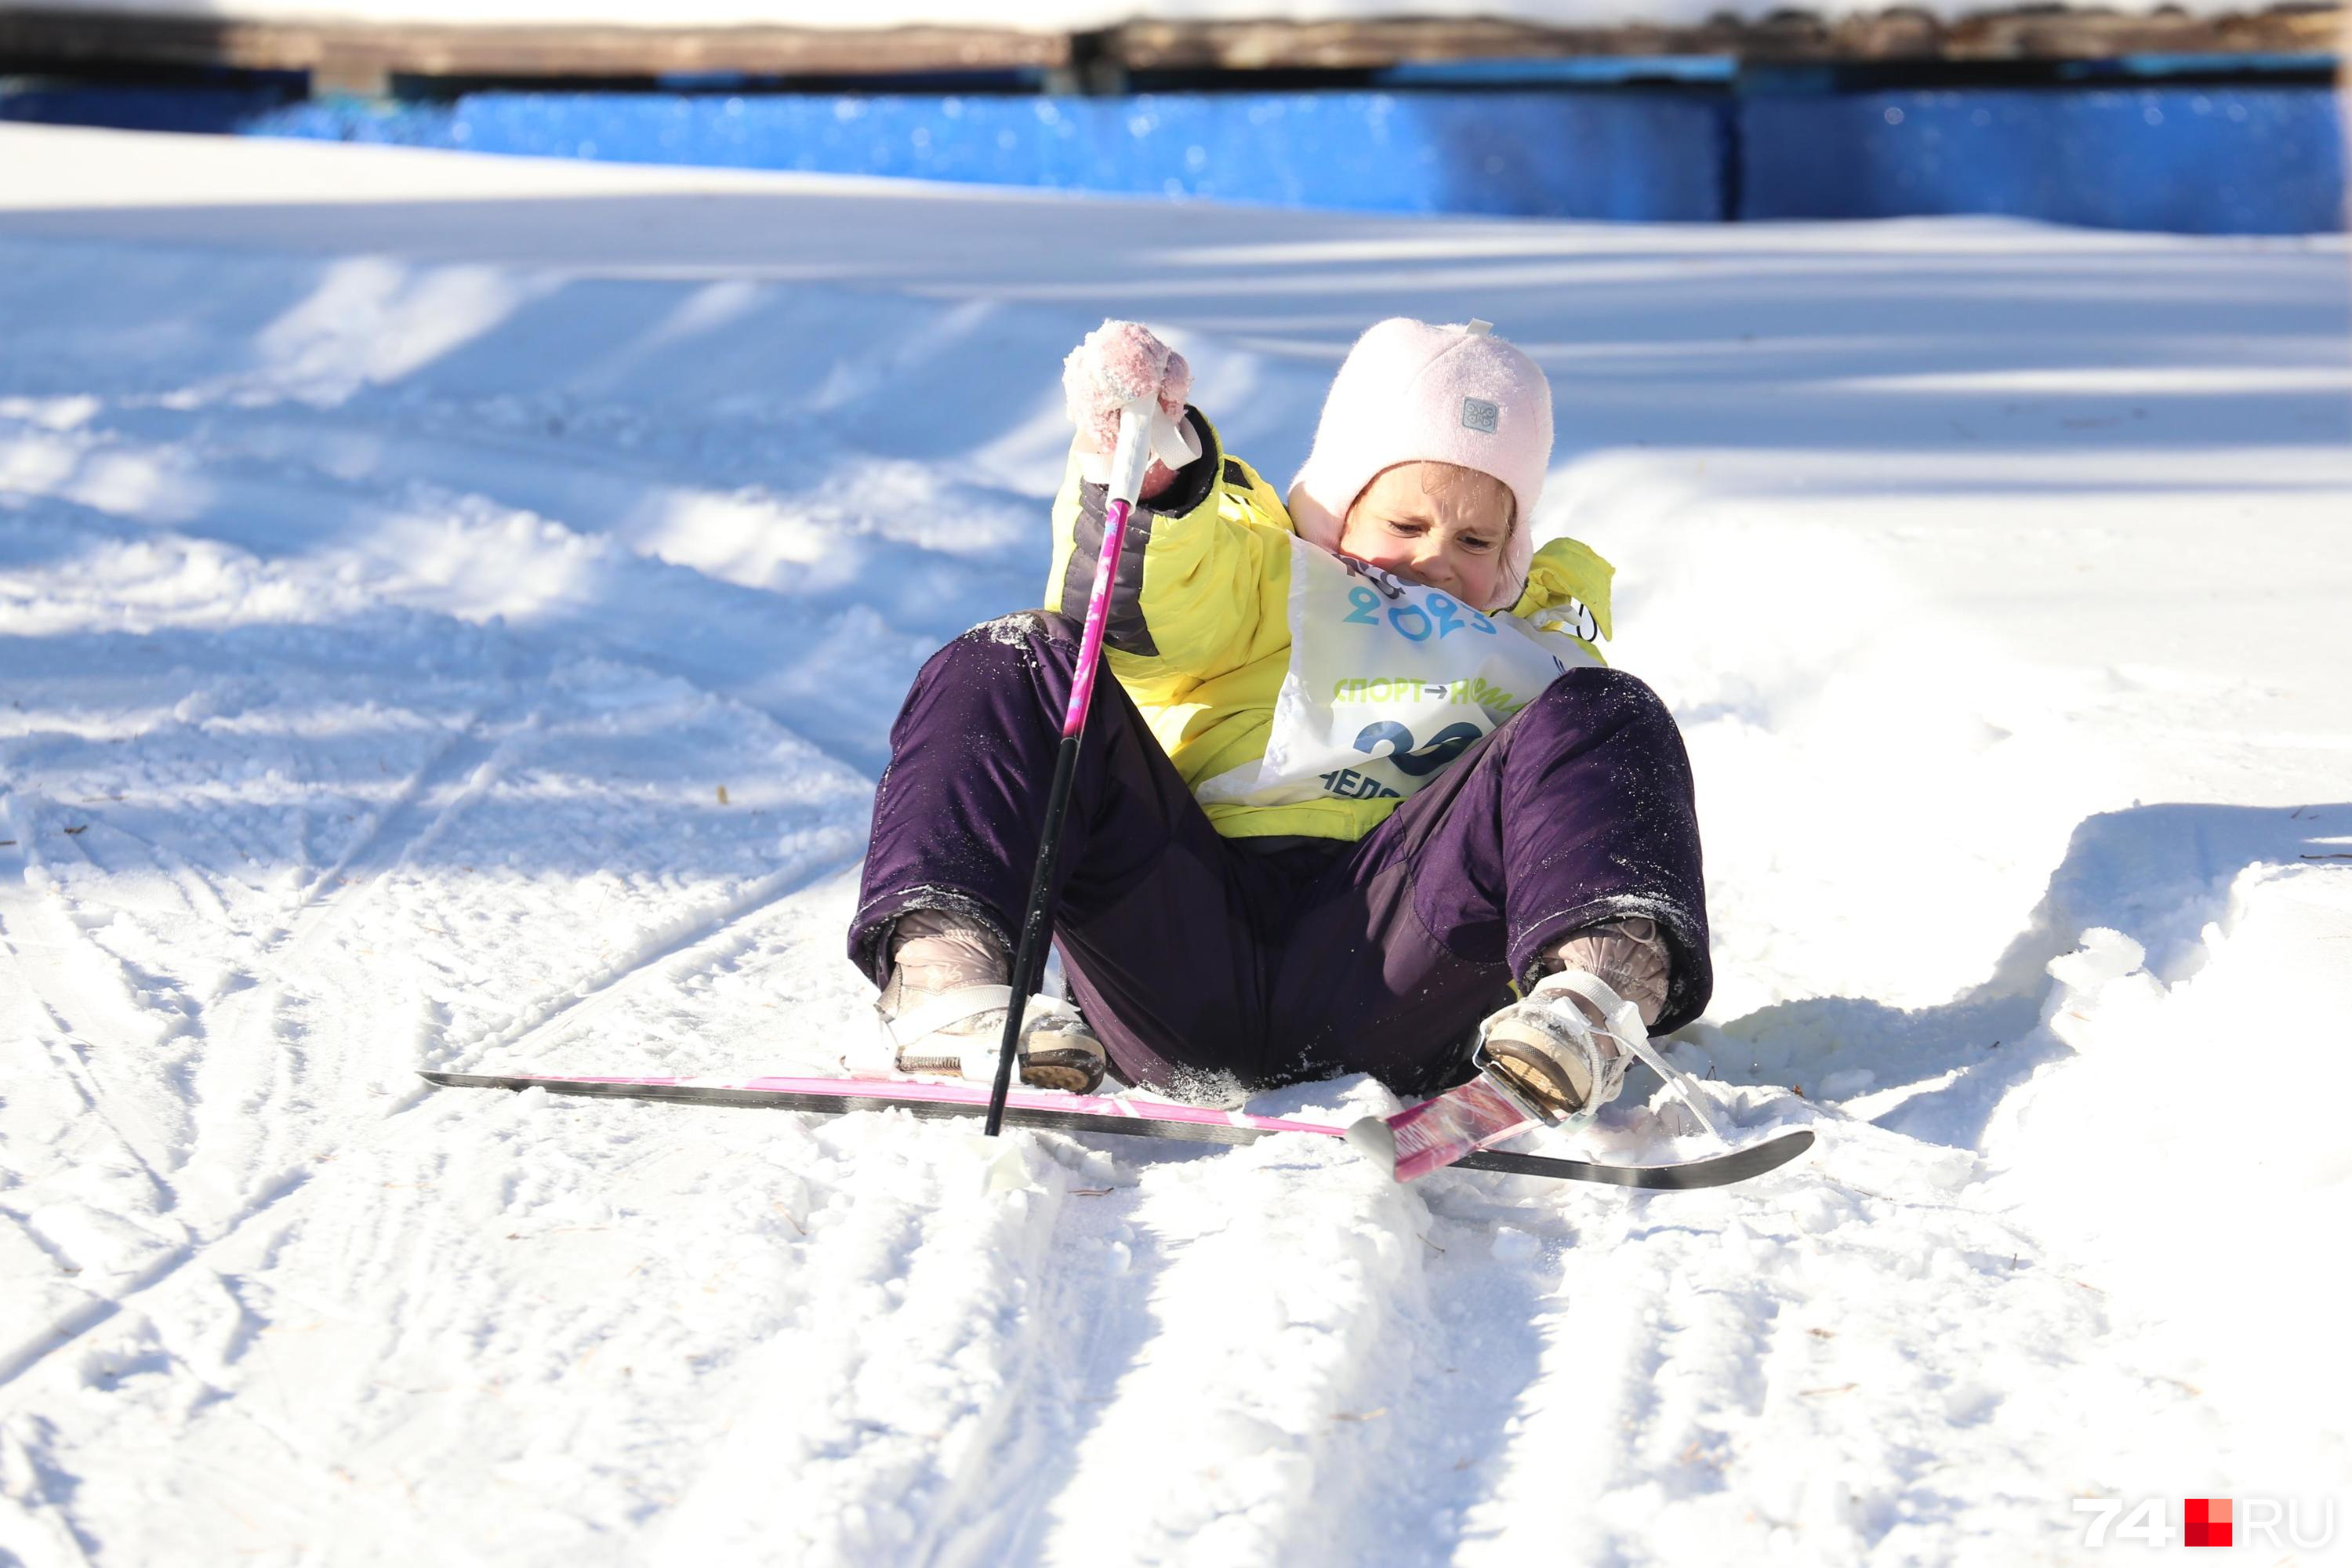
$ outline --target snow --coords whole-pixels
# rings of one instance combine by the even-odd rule
[[[1185,0],[1148,5],[1132,0],[866,0],[853,11],[812,4],[780,5],[776,0],[673,0],[651,24],[643,6],[622,0],[43,0],[42,10],[215,17],[253,21],[375,25],[720,27],[741,26],[872,29],[923,25],[1053,33],[1106,28],[1136,19],[1191,22],[1285,20],[1312,23],[1372,18],[1496,17],[1563,26],[1602,26],[1638,23],[1697,26],[1726,14],[1760,20],[1782,7],[1763,0]],[[2128,13],[2172,9],[2227,16],[2260,8],[2231,0],[2127,0],[2110,8]],[[1890,8],[1873,0],[1825,0],[1802,8],[1828,17],[1874,14]],[[1958,3],[1906,7],[1951,18],[2004,6]]]
[[[0,1558],[75,1563],[2000,1563],[2084,1560],[2082,1499],[2271,1498],[2346,1527],[2347,1362],[2336,1344],[2352,980],[2352,707],[2341,606],[2352,599],[2352,258],[2344,240],[2197,240],[1987,222],[1656,228],[1380,218],[8,127],[0,157]],[[1029,1133],[994,1146],[940,1124],[426,1090],[414,1068],[821,1072],[868,1026],[840,932],[897,695],[940,640],[1034,600],[1060,448],[1059,356],[1108,310],[1169,327],[1231,445],[1281,476],[1303,456],[1323,380],[1355,330],[1386,311],[1493,319],[1554,374],[1562,442],[1542,514],[1621,563],[1618,660],[1662,690],[1692,744],[1717,922],[1717,1001],[1673,1047],[1740,1131],[1807,1123],[1822,1140],[1797,1165],[1722,1192],[1643,1194],[1458,1172],[1398,1190],[1323,1140],[1219,1150]],[[1620,1161],[1673,1154],[1647,1073],[1580,1151]],[[1263,1112],[1340,1118],[1391,1102],[1361,1079],[1260,1097]]]

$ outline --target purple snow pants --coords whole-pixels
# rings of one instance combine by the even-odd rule
[[[1226,840],[1215,831],[1121,686],[1098,682],[1060,852],[1056,936],[1076,999],[1122,1079],[1175,1092],[1228,1075],[1253,1088],[1366,1071],[1406,1094],[1433,1092],[1466,1078],[1475,1025],[1535,969],[1540,952],[1579,928],[1620,915],[1656,919],[1671,948],[1673,979],[1661,1031],[1696,1018],[1712,989],[1700,855],[1688,762],[1673,719],[1645,684],[1614,670],[1585,668],[1558,678],[1532,704],[1464,753],[1360,842]],[[892,732],[892,757],[880,783],[849,955],[878,985],[887,980],[888,933],[897,916],[922,907],[962,911],[1012,943],[1023,915],[1078,644],[1077,623],[1042,612],[974,629],[936,654],[916,679]]]

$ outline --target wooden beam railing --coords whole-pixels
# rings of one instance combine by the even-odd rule
[[[1406,63],[1492,58],[1706,55],[1763,64],[1926,61],[2069,61],[2141,54],[2328,56],[2340,47],[2352,6],[2305,3],[2218,17],[2031,5],[1946,20],[1905,8],[1836,19],[1783,11],[1752,22],[1723,18],[1695,26],[1562,27],[1496,18],[1223,22],[1137,21],[1086,36],[948,26],[844,28],[558,26],[398,26],[238,19],[0,6],[0,68],[176,66],[309,72],[320,89],[382,92],[393,76],[489,79],[627,79],[725,72],[757,77],[883,77],[1025,69],[1114,80],[1128,72],[1367,71]]]

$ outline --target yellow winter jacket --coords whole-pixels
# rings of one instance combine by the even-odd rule
[[[1109,668],[1138,706],[1188,785],[1193,786],[1262,758],[1293,649],[1288,616],[1295,530],[1282,498],[1252,467],[1223,453],[1213,429],[1196,409],[1189,416],[1203,452],[1155,502],[1135,508],[1113,593],[1106,635]],[[1559,538],[1536,552],[1522,596],[1506,612],[1566,637],[1597,662],[1596,638],[1610,636],[1612,564],[1579,542]],[[1084,615],[1105,532],[1106,487],[1085,480],[1076,449],[1053,508],[1055,550],[1045,605],[1075,617]],[[1401,803],[1397,797],[1344,798],[1334,796],[1272,805],[1211,803],[1204,807],[1217,831],[1229,837],[1294,836],[1355,840],[1372,829]]]

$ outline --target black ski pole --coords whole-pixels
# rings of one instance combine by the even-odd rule
[[[1150,395],[1122,410],[1106,510],[1104,537],[1086,613],[1079,657],[1067,702],[1034,872],[1013,963],[1010,1004],[983,1131],[991,1138],[999,1133],[1013,1073],[1028,1000],[1040,980],[1052,933],[1054,875],[1061,835],[1102,653],[1111,594],[1129,519],[1150,455],[1150,437],[1157,405]]]

